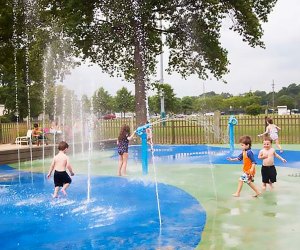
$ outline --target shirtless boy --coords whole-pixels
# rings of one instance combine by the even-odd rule
[[[269,184],[271,191],[273,188],[273,183],[277,181],[276,180],[277,172],[274,163],[274,156],[281,160],[283,163],[287,162],[284,158],[277,154],[272,146],[272,139],[269,137],[265,137],[263,143],[263,149],[261,149],[259,153],[258,158],[263,160],[261,171],[263,187],[262,188],[264,192],[266,189],[266,185]]]
[[[50,178],[53,171],[54,169],[54,183],[55,187],[54,191],[53,198],[57,198],[58,196],[58,192],[60,187],[62,187],[61,192],[65,195],[67,194],[66,191],[67,187],[68,188],[72,181],[66,170],[68,169],[72,177],[74,175],[72,167],[69,162],[69,158],[66,154],[66,152],[69,146],[65,141],[61,141],[58,146],[58,150],[59,150],[58,154],[53,158],[47,177],[48,179]]]

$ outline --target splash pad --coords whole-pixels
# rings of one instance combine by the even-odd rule
[[[2,238],[11,239],[4,242],[3,249],[62,249],[142,249],[156,249],[169,246],[177,248],[195,248],[200,241],[206,218],[206,213],[198,201],[193,197],[184,191],[171,185],[159,184],[160,197],[163,201],[161,208],[163,219],[163,225],[161,226],[158,219],[155,195],[155,183],[145,179],[130,179],[114,177],[94,176],[90,179],[91,187],[89,202],[87,196],[88,189],[86,185],[87,175],[77,175],[73,179],[69,195],[65,198],[61,193],[59,199],[53,199],[51,195],[53,188],[53,183],[44,179],[44,174],[23,172],[21,173],[7,166],[2,166],[2,174],[0,191],[1,195],[0,203],[2,220],[0,234]]]
[[[241,170],[240,164],[228,164],[225,159],[230,150],[228,148],[205,145],[189,146],[174,146],[156,145],[154,149],[157,171],[158,186],[160,197],[162,224],[160,228],[157,213],[153,167],[149,157],[149,172],[147,176],[142,175],[140,156],[141,146],[131,146],[127,178],[116,177],[117,163],[114,150],[110,151],[96,152],[91,159],[91,179],[90,202],[87,202],[87,190],[86,155],[80,155],[72,160],[76,172],[67,197],[52,200],[53,182],[45,180],[41,165],[42,161],[34,161],[33,170],[40,173],[30,173],[30,163],[22,165],[20,179],[17,164],[13,168],[1,166],[1,186],[0,190],[1,222],[1,238],[6,238],[2,249],[26,249],[30,247],[44,249],[70,248],[97,249],[101,248],[120,249],[223,249],[230,249],[240,247],[247,249],[251,247],[258,249],[275,239],[277,246],[273,249],[298,249],[299,215],[300,205],[297,198],[299,187],[299,178],[295,178],[293,174],[299,171],[298,150],[287,150],[283,153],[290,163],[284,165],[277,161],[278,181],[274,192],[267,192],[258,199],[251,198],[251,190],[245,187],[240,198],[234,198],[230,195],[236,188],[236,182]],[[259,174],[254,181],[259,185],[261,180]],[[215,188],[212,181],[212,172],[215,179]],[[288,233],[284,238],[277,236]],[[46,158],[46,165],[51,162]],[[254,149],[255,154],[260,149]]]

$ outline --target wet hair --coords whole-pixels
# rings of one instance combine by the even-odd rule
[[[250,149],[252,144],[251,137],[246,135],[245,136],[241,136],[239,140],[239,143],[242,143],[246,145],[250,145],[249,146]]]
[[[61,141],[58,146],[58,150],[61,151],[63,151],[69,147],[68,143],[64,142],[66,141]]]
[[[271,137],[267,136],[264,136],[263,141],[269,141],[272,145],[273,139],[272,141]]]
[[[118,137],[118,139],[119,141],[126,138],[130,135],[130,127],[128,125],[124,124],[121,128],[120,133]]]
[[[273,124],[273,122],[272,118],[267,118],[267,122],[270,124]]]
[[[34,128],[38,128],[38,124],[36,123],[34,123]]]

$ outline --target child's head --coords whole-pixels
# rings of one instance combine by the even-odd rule
[[[241,136],[239,140],[239,144],[240,143],[242,148],[245,149],[250,149],[251,147],[252,142],[251,141],[251,137],[246,135],[247,136]]]
[[[264,136],[263,146],[264,148],[268,149],[272,147],[272,139],[270,137],[266,136],[265,138]]]
[[[121,128],[120,133],[118,139],[120,140],[127,137],[130,133],[130,127],[128,125],[124,124]]]
[[[38,124],[36,123],[34,123],[34,128],[38,128]]]
[[[69,147],[68,143],[64,142],[66,141],[61,141],[58,146],[58,150],[61,151],[63,151]]]
[[[124,124],[121,129],[121,132],[130,133],[130,127],[128,125]]]
[[[267,118],[267,123],[269,124],[273,124],[273,122],[272,118]]]

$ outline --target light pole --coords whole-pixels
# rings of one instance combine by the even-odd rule
[[[162,123],[164,127],[166,125],[165,118],[166,117],[165,110],[164,95],[163,91],[161,90],[160,89],[160,93],[161,109],[161,118],[163,122]]]
[[[159,95],[160,93],[161,109],[161,118],[163,122],[162,123],[164,127],[166,125],[165,118],[166,116],[165,111],[164,94],[162,90],[161,89]],[[162,85],[164,81],[163,74],[163,45],[162,46],[162,51],[160,55],[160,73],[161,79],[160,77],[160,82]],[[162,31],[162,18],[160,21],[160,27]],[[162,33],[161,35],[161,41],[163,38]]]

